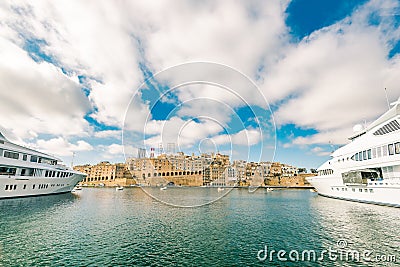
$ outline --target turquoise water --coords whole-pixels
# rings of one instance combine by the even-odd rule
[[[195,208],[182,208],[169,206],[150,197],[139,188],[128,188],[122,191],[116,191],[111,188],[85,188],[76,194],[68,194],[0,201],[0,266],[212,266],[397,266],[400,262],[400,209],[348,202],[321,197],[307,190],[277,190],[270,192],[260,189],[251,194],[245,189],[235,189],[219,200],[211,204]],[[165,201],[182,204],[206,203],[222,193],[210,188],[168,188],[163,196],[156,188],[153,193]],[[362,253],[366,250],[373,252],[367,260],[377,256],[396,257],[396,262],[369,262],[362,258],[357,262],[345,257],[339,258],[340,254],[351,249]],[[314,250],[318,256],[330,247],[334,250],[344,247],[331,259],[326,254],[322,260],[301,259],[301,253],[305,250]],[[272,250],[283,250],[287,252],[280,260],[275,252],[269,257]],[[297,251],[300,255],[297,263],[296,252],[292,252],[290,260],[289,251]],[[268,257],[264,258],[266,245]]]

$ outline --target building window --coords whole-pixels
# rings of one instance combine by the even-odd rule
[[[38,161],[38,157],[37,156],[33,156],[33,154],[30,159],[31,162],[37,162]]]

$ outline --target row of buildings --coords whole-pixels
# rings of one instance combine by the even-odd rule
[[[162,154],[156,157],[152,156],[148,158],[142,155],[135,158],[128,159],[126,163],[122,163],[112,164],[108,162],[102,162],[96,165],[87,165],[75,166],[74,169],[89,174],[81,184],[88,185],[97,185],[112,186],[119,185],[126,186],[137,184],[148,186],[163,186],[169,184],[188,186],[258,186],[262,185],[269,186],[303,186],[308,184],[304,178],[310,174],[299,173],[299,168],[277,162],[249,162],[242,160],[236,160],[231,163],[228,155],[218,154],[185,155],[182,151],[175,154]]]

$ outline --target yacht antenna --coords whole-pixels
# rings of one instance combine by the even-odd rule
[[[390,108],[390,106],[387,93],[387,89],[385,87],[384,91],[385,89],[385,94],[388,107],[389,110]]]
[[[73,168],[73,164],[75,155],[76,152],[74,152],[76,151],[72,152],[72,157],[71,164],[71,168]]]

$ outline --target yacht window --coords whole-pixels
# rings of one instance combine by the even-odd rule
[[[396,154],[400,154],[400,142],[396,142],[398,143],[395,143],[395,152]]]
[[[373,148],[372,151],[372,158],[376,158],[377,155],[375,154],[377,153],[376,148]]]
[[[2,167],[0,165],[0,175],[15,175],[16,173],[16,168]]]
[[[366,151],[363,151],[363,160],[367,160],[367,158]]]
[[[6,185],[5,188],[5,190],[8,190],[9,185]]]
[[[27,161],[27,155],[25,153],[23,156],[23,161]]]
[[[24,176],[25,175],[26,169],[22,169],[21,172],[21,176]]]
[[[18,159],[19,157],[19,153],[18,153],[7,151],[4,152],[4,157],[14,159]]]
[[[377,157],[381,157],[382,155],[381,147],[378,147],[377,150]]]
[[[394,145],[393,144],[389,144],[388,147],[389,156],[390,155],[394,155]]]
[[[31,162],[37,162],[38,161],[38,157],[37,156],[33,156],[33,154],[30,159]]]
[[[367,151],[367,158],[370,159],[372,158],[371,153],[371,149],[370,149],[368,150]]]
[[[382,149],[382,154],[383,156],[387,156],[388,154],[388,147],[387,146],[383,146]]]
[[[49,171],[47,169],[45,172],[45,177],[48,177]]]
[[[355,160],[358,161],[359,161],[359,154],[357,152],[355,155]]]

